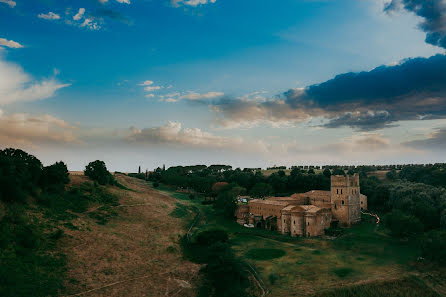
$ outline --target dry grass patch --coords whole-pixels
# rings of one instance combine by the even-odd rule
[[[120,205],[115,209],[119,214],[104,225],[99,225],[91,218],[87,216],[81,217],[74,224],[85,225],[84,231],[67,229],[68,236],[61,240],[61,246],[68,258],[67,285],[67,295],[88,292],[84,296],[195,296],[195,291],[199,266],[183,260],[178,243],[179,236],[185,232],[183,220],[188,218],[176,218],[169,215],[175,208],[177,201],[148,187],[144,181],[117,174],[116,178],[119,182],[134,191],[127,191],[114,187],[110,187],[111,192],[120,197]],[[72,184],[84,182],[84,176],[71,176]]]

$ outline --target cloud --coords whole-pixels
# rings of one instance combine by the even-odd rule
[[[157,90],[159,90],[163,87],[159,86],[148,86],[144,88],[145,91],[150,92]]]
[[[224,96],[224,93],[220,92],[209,92],[201,94],[196,92],[189,92],[189,93],[179,96],[179,99],[194,100],[206,100]]]
[[[138,85],[140,86],[148,86],[153,84],[154,82],[150,80],[147,80],[142,83]]]
[[[418,149],[428,150],[433,151],[439,151],[444,152],[446,147],[446,128],[441,128],[427,135],[423,139],[415,140],[403,143],[404,145]]]
[[[91,30],[97,30],[101,29],[101,27],[97,22],[90,18],[85,18],[84,22],[79,26],[84,27],[85,27]]]
[[[202,5],[210,3],[214,3],[217,1],[215,0],[171,0],[171,3],[172,5],[177,7],[183,5],[191,6],[195,7],[199,5]]]
[[[116,2],[126,4],[131,4],[131,1],[129,0],[116,0]],[[101,3],[104,4],[108,2],[108,0],[97,0]]]
[[[8,40],[3,38],[0,38],[0,46],[5,46],[11,48],[24,48],[22,47],[24,46],[19,43],[12,40]]]
[[[12,8],[14,8],[16,6],[16,2],[11,0],[0,0],[0,3],[4,3],[8,5]]]
[[[237,99],[224,98],[212,103],[210,107],[217,115],[217,122],[222,123],[226,126],[255,125],[264,122],[273,124],[290,123],[297,123],[315,118],[320,118],[324,121],[323,125],[328,128],[349,127],[363,131],[374,130],[394,126],[398,121],[407,120],[437,119],[446,117],[446,55],[437,55],[429,58],[420,58],[408,59],[394,66],[381,66],[367,72],[341,74],[328,81],[301,89],[291,89],[278,97],[261,102]]]
[[[60,16],[59,15],[52,12],[50,12],[46,14],[42,13],[38,15],[39,18],[49,20],[56,20],[60,19]]]
[[[0,109],[0,143],[9,146],[25,146],[30,147],[38,145],[51,144],[78,143],[78,141],[74,134],[76,128],[70,125],[66,122],[60,119],[50,115],[41,115],[35,116],[24,113],[16,113],[9,115],[4,115]]]
[[[130,128],[130,135],[128,136],[128,140],[139,143],[144,143],[154,145],[170,145],[182,147],[184,146],[189,147],[214,148],[233,148],[238,146],[244,141],[240,138],[232,138],[213,135],[198,128],[183,128],[181,123],[177,122],[168,122],[167,124],[159,127],[141,129],[141,130],[134,128],[135,127]]]
[[[426,42],[433,45],[446,48],[446,1],[442,0],[391,0],[388,4],[385,9],[386,12],[391,12],[399,9],[402,7],[408,11],[412,12],[423,19],[419,26],[426,34]]]
[[[73,16],[73,20],[77,21],[81,19],[83,16],[85,12],[85,8],[80,8],[77,14]]]
[[[54,79],[46,79],[39,81],[34,80],[17,65],[0,60],[0,106],[12,103],[39,100],[48,98],[53,96],[57,90],[69,86],[69,84],[62,84],[53,78]]]

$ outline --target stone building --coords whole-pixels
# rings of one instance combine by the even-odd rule
[[[294,194],[289,197],[271,197],[264,199],[258,199],[250,200],[248,204],[239,205],[236,214],[238,224],[251,224],[259,228],[265,228],[271,230],[277,230],[283,234],[288,234],[292,236],[303,236],[307,237],[323,235],[325,229],[329,228],[332,223],[344,227],[348,227],[355,223],[359,222],[361,217],[361,211],[367,209],[367,196],[360,194],[359,176],[356,174],[352,176],[331,176],[331,191],[325,191],[315,190],[304,193],[298,193]]]

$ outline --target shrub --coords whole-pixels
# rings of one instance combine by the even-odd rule
[[[246,253],[246,257],[247,257],[254,260],[269,260],[277,258],[279,258],[285,255],[286,253],[285,251],[280,249],[264,248],[256,248],[250,250]]]
[[[226,231],[218,229],[211,229],[209,230],[203,231],[198,234],[196,238],[196,243],[203,246],[208,246],[214,243],[219,242],[227,242],[229,237]]]
[[[446,264],[446,231],[440,230],[435,230],[426,234],[423,240],[422,247],[424,257],[430,260],[438,262],[442,264]]]
[[[153,185],[154,188],[158,188],[160,184],[158,182],[154,182]]]

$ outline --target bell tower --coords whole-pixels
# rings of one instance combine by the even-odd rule
[[[338,220],[341,226],[344,227],[350,226],[360,220],[360,198],[359,175],[355,173],[353,176],[347,175],[348,176],[339,175],[331,176],[331,190],[330,194],[331,202],[331,207],[333,218]]]

